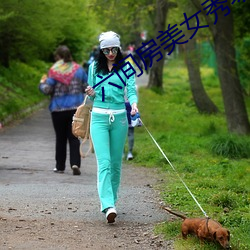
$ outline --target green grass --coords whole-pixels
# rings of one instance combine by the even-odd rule
[[[197,110],[194,104],[189,86],[187,71],[182,61],[178,60],[172,60],[166,66],[164,72],[164,92],[160,94],[145,88],[140,88],[139,92],[140,100],[139,107],[142,120],[161,148],[173,166],[174,170],[158,149],[144,127],[136,128],[135,132],[134,165],[145,166],[153,168],[158,168],[164,181],[155,188],[160,190],[162,201],[173,209],[184,213],[190,217],[202,217],[203,214],[184,186],[180,179],[184,181],[202,207],[211,218],[218,221],[231,231],[231,241],[232,249],[237,250],[250,249],[250,218],[249,207],[250,199],[249,195],[250,149],[250,137],[244,136],[231,135],[227,131],[226,119],[223,113],[224,109],[219,83],[211,68],[201,68],[203,83],[208,94],[214,103],[218,106],[220,113],[216,115],[201,115]],[[218,249],[216,245],[212,243],[205,244],[202,248],[198,240],[191,237],[191,241],[185,242],[179,237],[181,220],[177,219],[173,222],[162,223],[156,226],[156,233],[162,234],[168,239],[175,239],[175,248],[179,250],[183,249]],[[250,101],[246,100],[249,114]]]
[[[41,94],[38,89],[38,85],[41,77],[48,69],[48,67],[45,63],[36,61],[29,65],[19,62],[12,62],[9,69],[3,68],[5,67],[0,67],[0,122],[3,122],[11,115],[17,118],[20,117],[21,111],[33,107],[40,102],[46,98]]]

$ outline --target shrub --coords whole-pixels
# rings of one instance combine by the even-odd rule
[[[213,139],[211,145],[211,150],[213,154],[225,157],[234,159],[245,158],[249,158],[250,154],[250,149],[249,142],[247,142],[247,138],[242,138],[238,136],[234,135],[229,135],[223,136],[223,135]]]
[[[218,194],[216,194],[214,195],[211,200],[210,203],[215,206],[223,208],[227,208],[232,209],[236,207],[237,205],[235,201],[235,199],[231,193],[231,195],[227,192],[222,192]]]

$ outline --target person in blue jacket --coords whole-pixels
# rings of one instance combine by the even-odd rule
[[[66,166],[67,146],[67,142],[69,142],[69,149],[70,165],[73,171],[73,175],[80,175],[81,173],[80,169],[81,159],[79,150],[80,142],[72,133],[72,118],[78,106],[83,103],[87,79],[87,74],[80,65],[73,61],[70,50],[67,46],[62,45],[57,48],[54,55],[56,61],[53,66],[49,70],[48,75],[42,78],[39,87],[40,91],[45,94],[51,96],[49,107],[51,113],[52,121],[56,137],[56,150],[55,155],[56,165],[53,171],[57,173],[64,173]]]
[[[97,185],[101,206],[101,211],[106,214],[107,222],[112,224],[117,216],[116,205],[118,197],[118,191],[120,184],[123,151],[126,139],[128,128],[127,116],[124,99],[125,88],[126,89],[127,97],[131,105],[131,115],[138,113],[137,102],[137,94],[135,84],[135,74],[131,75],[128,79],[122,70],[122,66],[121,62],[123,58],[120,45],[120,36],[116,33],[111,31],[101,33],[99,37],[100,47],[100,51],[98,59],[90,65],[88,73],[88,82],[89,86],[86,88],[86,92],[93,101],[93,107],[91,117],[90,132],[94,147],[97,163],[98,172],[97,175]]]

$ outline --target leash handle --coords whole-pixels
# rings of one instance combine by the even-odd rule
[[[173,165],[163,151],[152,135],[149,131],[145,125],[142,121],[141,118],[139,118],[141,122],[150,136],[153,141],[160,151],[169,164],[176,173],[179,178],[189,193],[200,209],[203,213],[205,217],[209,218],[208,216],[199,203],[188,187],[182,179]]]

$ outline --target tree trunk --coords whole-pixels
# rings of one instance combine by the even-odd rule
[[[150,70],[149,80],[148,84],[148,88],[156,87],[160,89],[164,88],[163,87],[163,70],[165,58],[165,53],[166,53],[163,48],[161,48],[161,52],[163,57],[160,61],[157,62],[154,58],[153,64]],[[156,26],[155,34],[155,38],[159,35],[159,31],[165,31],[165,29],[166,25],[165,25],[168,8],[168,0],[157,0],[156,3],[156,16],[155,23],[156,21],[155,28]]]
[[[200,72],[200,56],[198,50],[197,52],[196,43],[196,39],[194,36],[186,45],[186,60],[188,71],[189,79],[191,90],[195,104],[197,108],[200,113],[206,113],[210,114],[218,112],[218,108],[216,106],[211,100],[207,94],[202,83]],[[191,32],[187,31],[188,38],[192,35],[193,31],[191,29]],[[190,26],[194,27],[196,25],[194,24]]]
[[[239,134],[250,134],[250,126],[249,122],[242,89],[239,79],[237,68],[236,59],[236,54],[234,44],[233,16],[232,9],[231,8],[231,12],[228,16],[224,16],[225,13],[221,11],[218,11],[218,21],[216,25],[216,31],[213,35],[214,42],[217,61],[218,67],[218,73],[220,81],[222,92],[227,122],[228,130],[231,132]],[[228,5],[231,6],[228,0]]]

